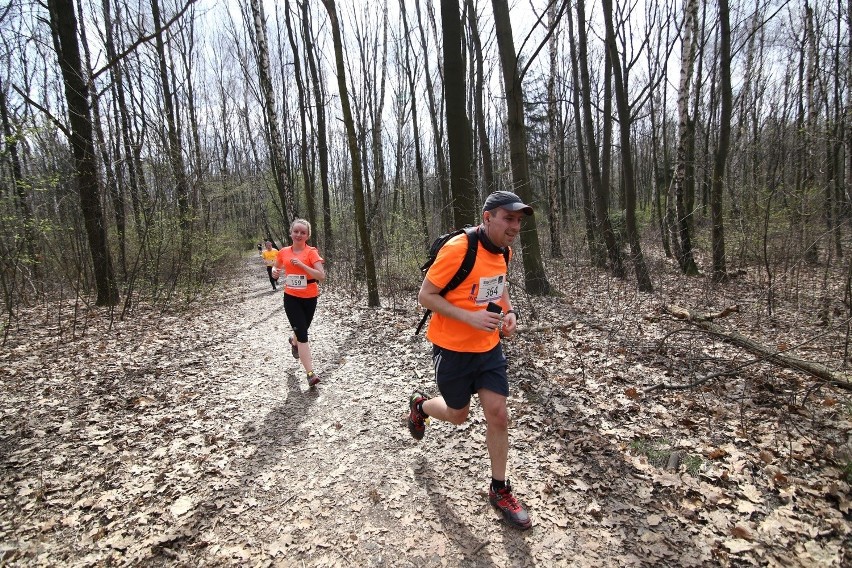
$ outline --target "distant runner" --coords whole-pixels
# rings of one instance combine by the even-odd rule
[[[293,357],[299,359],[307,373],[307,381],[311,388],[320,382],[320,377],[314,370],[308,336],[308,331],[315,313],[319,293],[318,282],[325,280],[324,261],[315,247],[306,244],[311,235],[311,225],[306,219],[295,219],[290,225],[290,234],[292,245],[279,250],[272,272],[273,277],[278,279],[282,271],[284,275],[284,308],[294,335],[287,339],[291,346]]]
[[[265,241],[265,249],[261,252],[261,256],[265,264],[272,287],[273,290],[277,290],[276,281],[277,279],[273,277],[273,266],[278,254],[278,250],[274,248],[270,241]]]

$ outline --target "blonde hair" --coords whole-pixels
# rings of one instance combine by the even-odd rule
[[[301,218],[296,218],[291,222],[290,229],[291,233],[296,224],[301,224],[307,228],[308,238],[310,238],[312,231],[311,224],[308,220]]]

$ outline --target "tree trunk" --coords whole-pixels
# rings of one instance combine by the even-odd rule
[[[87,84],[89,91],[91,113],[95,146],[101,157],[101,161],[98,171],[106,174],[103,182],[99,181],[99,187],[105,187],[111,202],[116,225],[116,233],[118,240],[118,263],[122,275],[127,276],[126,249],[126,213],[123,188],[119,183],[115,173],[114,164],[103,129],[103,123],[100,104],[94,80],[88,80]],[[83,66],[88,70],[92,69],[89,47],[82,11],[82,7],[78,4],[77,9],[80,43],[82,48]]]
[[[315,189],[310,182],[312,178],[309,165],[309,145],[307,123],[308,108],[298,47],[296,42],[291,23],[289,0],[285,0],[284,5],[285,21],[288,37],[293,54],[294,73],[298,99],[298,110],[301,139],[299,146],[299,152],[302,175],[302,180],[305,193],[308,219],[315,227],[317,223]]]
[[[720,35],[720,85],[721,107],[719,121],[719,137],[715,154],[711,186],[710,204],[712,229],[712,279],[717,282],[727,280],[725,256],[725,245],[723,215],[723,187],[730,140],[732,112],[731,53],[731,35],[728,0],[718,0]]]
[[[649,103],[649,119],[651,127],[651,147],[653,167],[653,181],[651,203],[655,220],[659,231],[664,252],[667,259],[672,257],[666,226],[662,213],[661,196],[669,183],[668,166],[665,162],[660,163],[658,129],[666,127],[658,125],[655,101],[655,97],[652,93]]]
[[[465,0],[468,24],[476,67],[475,71],[476,81],[473,92],[474,104],[474,115],[479,151],[481,155],[484,191],[486,195],[496,190],[496,183],[494,177],[494,169],[493,158],[484,111],[483,99],[485,75],[484,70],[484,61],[475,8],[472,0]]]
[[[133,148],[133,139],[131,128],[130,112],[126,100],[124,82],[124,67],[117,57],[115,42],[117,31],[113,23],[110,0],[102,0],[102,6],[105,31],[104,35],[107,59],[113,63],[109,68],[111,82],[110,87],[113,93],[121,142],[115,144],[123,149],[123,159],[117,159],[117,177],[121,177],[120,172],[123,166],[127,171],[127,181],[135,223],[136,235],[140,243],[144,238],[144,230],[146,207],[143,203],[144,196],[139,183],[139,171]]]
[[[549,40],[549,73],[547,85],[547,91],[548,111],[547,115],[548,125],[548,146],[546,172],[546,184],[548,199],[548,212],[550,243],[550,253],[552,258],[562,258],[561,239],[559,190],[558,165],[558,154],[560,139],[558,127],[560,106],[557,99],[556,86],[556,80],[559,71],[557,65],[557,47],[559,36],[556,4],[552,3],[548,11],[548,26],[552,34]]]
[[[694,156],[688,156],[690,122],[689,111],[689,101],[691,80],[696,48],[694,38],[696,30],[698,4],[697,0],[688,0],[684,12],[682,51],[678,105],[679,121],[678,125],[679,139],[678,143],[675,174],[671,184],[669,210],[669,214],[673,236],[676,241],[675,251],[682,273],[689,275],[698,275],[698,270],[693,258],[691,241],[684,201],[684,186],[687,164]]]
[[[415,157],[415,167],[417,175],[418,193],[420,213],[419,217],[423,240],[424,250],[428,250],[430,244],[425,193],[425,179],[419,127],[415,78],[416,73],[412,66],[411,57],[412,43],[407,21],[407,13],[405,7],[405,0],[400,0],[400,10],[403,26],[405,42],[405,57],[404,66],[411,97],[411,118]]]
[[[459,228],[477,222],[476,207],[476,191],[472,166],[472,136],[469,119],[466,113],[465,91],[466,85],[464,61],[461,54],[462,32],[458,0],[441,0],[441,17],[443,33],[443,55],[445,79],[444,83],[445,105],[450,163],[450,176],[454,227]]]
[[[159,6],[159,0],[151,0],[152,17],[154,21],[155,35],[155,42],[158,59],[159,72],[162,91],[162,97],[167,125],[169,163],[173,174],[178,204],[179,223],[181,231],[181,257],[188,265],[191,261],[191,231],[192,217],[188,184],[183,156],[183,144],[178,126],[175,105],[175,98],[171,84],[163,37],[163,30]]]
[[[849,376],[845,373],[834,371],[822,364],[798,358],[788,354],[774,347],[768,347],[752,340],[735,331],[729,331],[711,322],[715,318],[724,316],[740,310],[738,306],[727,308],[719,314],[703,314],[674,305],[664,305],[663,310],[675,317],[688,322],[706,331],[710,334],[728,343],[735,345],[759,356],[761,360],[786,368],[795,369],[852,392],[852,383]],[[674,388],[668,385],[658,385],[647,390],[655,390],[659,388]]]
[[[606,30],[606,43],[612,63],[614,84],[620,131],[622,171],[624,194],[626,231],[639,290],[643,292],[652,292],[653,288],[642,250],[636,220],[636,194],[630,131],[632,123],[627,87],[628,81],[626,69],[623,74],[616,43],[616,38],[612,10],[612,0],[602,0]]]
[[[386,190],[387,184],[385,166],[384,144],[382,139],[384,108],[387,79],[387,30],[388,24],[387,9],[385,5],[382,15],[382,38],[376,37],[377,44],[375,47],[372,59],[373,66],[381,62],[381,70],[377,71],[374,66],[371,73],[364,76],[379,77],[379,85],[375,91],[368,94],[370,114],[371,154],[374,177],[375,197],[367,218],[368,226],[373,226],[373,218],[381,212],[380,201]],[[380,58],[377,53],[379,46],[383,51]],[[377,224],[381,231],[382,224]]]
[[[352,179],[356,220],[364,257],[368,291],[368,304],[371,308],[380,306],[375,263],[366,218],[366,213],[362,182],[362,175],[354,121],[352,116],[347,87],[341,35],[334,0],[322,0],[329,17],[334,46],[339,93],[352,168]]]
[[[583,129],[585,133],[586,145],[586,153],[589,165],[591,184],[594,196],[592,200],[595,208],[595,216],[598,228],[596,232],[602,236],[610,262],[610,267],[616,277],[621,278],[625,277],[621,254],[615,238],[608,210],[609,191],[608,186],[608,181],[604,181],[604,172],[606,168],[601,166],[598,146],[595,140],[595,130],[592,118],[591,83],[587,55],[588,44],[587,39],[584,0],[577,0],[578,29],[578,64],[580,73],[581,87],[580,95],[582,99],[583,117]],[[606,123],[612,119],[604,113],[604,138],[606,139],[609,127]],[[609,144],[605,139],[604,143]]]
[[[847,38],[846,53],[846,67],[845,126],[844,144],[845,150],[844,186],[845,192],[838,194],[838,208],[840,215],[846,217],[847,222],[849,211],[839,204],[844,202],[848,203],[852,189],[852,0],[847,0],[846,19],[846,34]]]
[[[257,47],[256,51],[258,74],[265,113],[266,129],[269,144],[271,167],[281,205],[286,226],[295,218],[295,202],[293,189],[286,174],[285,161],[282,141],[276,107],[276,103],[270,70],[269,53],[265,18],[262,2],[258,0],[250,0],[253,22],[253,26]]]
[[[450,208],[451,199],[450,194],[449,180],[443,146],[443,138],[442,123],[436,101],[432,79],[426,54],[429,53],[426,38],[425,27],[422,21],[420,10],[420,2],[415,2],[421,46],[421,50],[423,54],[424,74],[429,113],[433,132],[433,143],[435,148],[436,166],[439,190],[441,198],[440,209],[441,226],[439,232],[446,232],[451,228],[453,223],[452,212]]]
[[[325,110],[324,85],[323,78],[319,70],[314,51],[314,45],[309,18],[308,0],[301,1],[302,15],[303,37],[305,44],[306,57],[311,75],[311,81],[316,109],[316,125],[317,149],[319,164],[322,193],[323,234],[323,250],[328,259],[327,265],[334,260],[334,249],[332,235],[332,229],[329,178],[329,167],[327,133]]]
[[[63,79],[70,124],[70,139],[75,165],[75,173],[93,266],[97,293],[96,306],[109,306],[117,304],[119,299],[108,242],[98,183],[93,131],[90,112],[89,95],[82,69],[75,12],[72,0],[49,0],[48,4],[55,47]]]
[[[566,11],[568,19],[568,35],[572,73],[572,85],[574,92],[572,99],[572,104],[575,120],[575,129],[579,171],[581,180],[582,206],[586,232],[586,237],[592,266],[599,268],[606,268],[606,251],[601,242],[597,229],[597,223],[591,195],[592,185],[589,174],[590,168],[588,162],[583,133],[583,122],[580,103],[581,93],[577,48],[573,26],[573,17],[571,9]]]
[[[517,61],[507,0],[492,0],[494,14],[495,30],[503,75],[503,81],[506,94],[507,114],[507,127],[509,142],[513,183],[515,190],[524,202],[531,203],[533,199],[529,170],[524,119],[524,96],[520,77],[517,66]],[[535,217],[530,215],[525,221],[521,234],[526,292],[535,295],[545,295],[550,293],[550,285],[546,277],[539,243]]]

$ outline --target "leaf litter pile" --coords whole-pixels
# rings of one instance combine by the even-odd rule
[[[311,332],[312,351],[323,382],[311,390],[289,348],[281,294],[271,292],[264,269],[252,258],[241,273],[224,282],[215,296],[175,312],[139,308],[122,322],[102,310],[31,310],[13,326],[0,353],[0,564],[15,566],[351,566],[818,566],[851,566],[852,399],[849,391],[765,360],[667,315],[662,306],[677,303],[698,311],[719,312],[729,299],[710,297],[704,281],[671,278],[668,291],[639,297],[631,285],[588,272],[553,282],[561,297],[535,298],[512,294],[522,317],[519,335],[503,344],[510,362],[510,480],[533,517],[534,529],[523,533],[508,527],[488,503],[484,418],[475,398],[469,422],[459,427],[433,420],[422,442],[412,440],[405,425],[407,397],[418,386],[435,395],[428,342],[411,336],[420,314],[412,292],[375,310],[354,294],[326,287]],[[801,345],[798,356],[839,368],[846,329],[792,312],[767,316],[744,277],[717,290],[745,307],[716,323],[781,350],[783,345]],[[686,390],[658,387],[699,384]]]

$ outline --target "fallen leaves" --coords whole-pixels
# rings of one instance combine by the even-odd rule
[[[484,492],[489,472],[482,412],[474,398],[470,420],[460,427],[433,421],[423,442],[412,443],[404,424],[404,402],[413,387],[433,388],[427,344],[408,339],[417,318],[404,310],[362,308],[350,299],[328,294],[322,298],[312,345],[329,381],[310,394],[283,341],[288,328],[277,296],[248,294],[191,313],[140,312],[108,331],[105,320],[91,323],[87,335],[72,342],[55,342],[35,327],[27,332],[28,342],[50,346],[35,354],[22,343],[1,354],[3,458],[0,561],[18,565],[71,564],[165,564],[256,565],[303,562],[307,565],[427,564],[440,565],[536,563],[543,565],[702,565],[716,560],[741,565],[777,564],[781,556],[801,565],[837,566],[850,542],[850,490],[838,459],[845,455],[849,420],[843,393],[797,398],[792,405],[772,405],[777,391],[794,400],[788,384],[758,372],[695,392],[648,394],[644,389],[665,374],[687,374],[687,369],[665,368],[656,346],[668,323],[643,306],[618,309],[612,329],[621,330],[642,319],[642,334],[625,341],[623,331],[612,332],[600,311],[583,311],[600,320],[525,334],[505,344],[510,363],[510,474],[519,497],[528,505],[537,528],[522,536],[506,528]],[[685,460],[675,471],[631,451],[632,441],[664,441],[666,450],[701,459],[693,474]],[[540,319],[557,321],[579,298],[534,300]],[[726,348],[708,342],[680,353],[718,359]],[[606,298],[614,306],[634,300],[627,291],[615,290]],[[602,306],[593,286],[585,286],[584,301]]]

